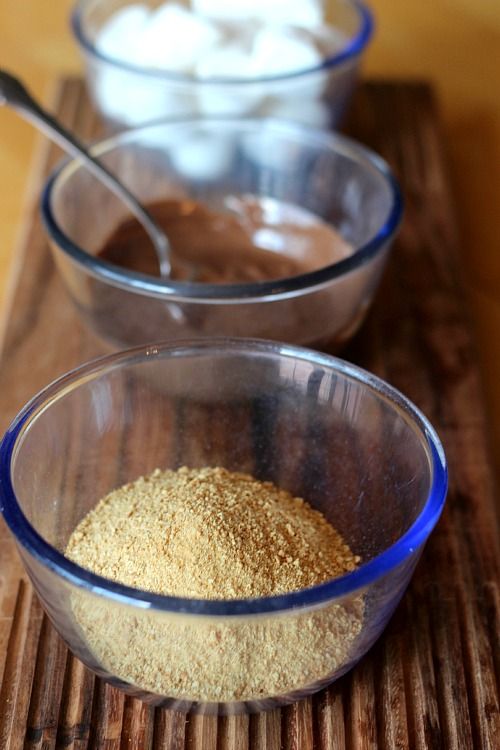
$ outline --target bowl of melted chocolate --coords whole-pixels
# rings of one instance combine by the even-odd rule
[[[93,151],[138,197],[165,232],[170,242],[172,271],[169,278],[161,277],[154,248],[140,224],[127,213],[127,208],[76,161],[64,162],[49,179],[42,198],[42,212],[55,260],[75,304],[92,330],[113,346],[119,348],[154,340],[227,335],[256,337],[336,349],[354,334],[362,321],[375,292],[401,216],[400,190],[387,165],[374,153],[346,137],[280,121],[218,118],[144,125],[97,144]]]

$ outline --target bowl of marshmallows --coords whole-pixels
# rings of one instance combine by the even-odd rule
[[[361,57],[371,37],[373,17],[358,0],[294,0],[293,4],[285,0],[173,0],[79,0],[73,13],[72,24],[75,37],[84,56],[88,86],[97,110],[111,128],[128,127],[163,118],[205,117],[216,114],[286,119],[319,128],[336,126],[344,111],[354,87]]]

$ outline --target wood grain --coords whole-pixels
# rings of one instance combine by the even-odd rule
[[[382,638],[356,668],[329,688],[293,706],[246,717],[193,716],[150,707],[101,682],[68,653],[43,614],[22,571],[13,542],[0,522],[0,750],[34,749],[245,750],[493,750],[500,745],[498,682],[500,677],[497,500],[486,438],[488,429],[471,329],[464,307],[458,257],[460,241],[435,103],[427,85],[378,81],[361,87],[348,124],[349,131],[387,157],[402,182],[406,203],[405,219],[377,300],[361,332],[342,354],[385,378],[408,395],[429,417],[443,439],[450,467],[450,490],[446,510],[424,553],[410,588]],[[82,327],[63,290],[52,262],[35,203],[45,175],[59,155],[49,146],[31,184],[32,202],[26,219],[25,238],[3,343],[3,366],[0,371],[0,411],[3,428],[32,394],[60,373],[104,350]],[[63,120],[87,139],[97,134],[99,127],[78,80],[63,83],[55,106]],[[203,461],[203,445],[190,448]]]
[[[38,641],[38,649],[35,666],[35,672],[36,678],[33,683],[28,716],[25,744],[26,750],[50,750],[55,747],[57,735],[59,707],[61,701],[67,652],[62,641],[51,626],[46,616],[44,616]]]
[[[88,747],[95,677],[76,657],[68,653],[65,672],[61,703],[58,722],[57,747],[67,748],[69,750],[84,750]]]

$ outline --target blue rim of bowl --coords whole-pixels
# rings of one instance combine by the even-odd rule
[[[183,130],[186,126],[219,124],[231,128],[264,128],[271,134],[307,137],[308,144],[343,153],[349,159],[364,162],[377,172],[388,186],[392,196],[391,204],[386,217],[376,234],[348,257],[317,270],[287,278],[239,284],[214,284],[165,280],[122,268],[90,254],[74,243],[60,227],[51,206],[52,193],[67,168],[82,168],[75,159],[64,159],[49,177],[42,192],[41,203],[42,218],[47,231],[54,243],[91,276],[126,291],[171,300],[188,300],[208,304],[230,304],[269,301],[315,289],[362,266],[383,250],[396,233],[402,219],[404,203],[399,184],[386,161],[373,151],[354,140],[341,134],[314,129],[302,124],[273,118],[263,119],[215,116],[202,119],[190,118],[158,121],[127,130],[95,143],[90,149],[95,156],[99,156],[136,138],[138,134],[160,127],[177,128]]]
[[[447,466],[443,447],[432,425],[414,404],[396,389],[370,373],[341,359],[300,347],[260,340],[223,338],[206,340],[200,339],[142,346],[97,359],[76,368],[51,383],[26,404],[9,427],[0,444],[0,511],[18,543],[40,563],[73,585],[117,602],[145,609],[212,616],[243,616],[316,606],[328,601],[347,596],[371,584],[397,567],[424,544],[440,517],[445,502],[447,487]],[[41,537],[28,521],[17,502],[11,479],[11,466],[18,439],[32,418],[75,383],[124,365],[149,360],[153,357],[181,356],[203,350],[257,352],[299,359],[336,371],[367,386],[403,412],[410,423],[419,430],[430,454],[431,487],[424,507],[412,525],[393,545],[352,572],[313,587],[277,596],[228,601],[188,599],[155,594],[119,584],[87,571],[69,560]]]
[[[358,30],[341,51],[323,60],[321,64],[289,73],[264,77],[250,78],[226,77],[213,77],[200,79],[189,75],[152,68],[146,68],[134,65],[107,55],[98,50],[85,33],[82,17],[85,6],[97,0],[81,0],[75,5],[70,18],[70,24],[74,35],[79,45],[90,55],[102,62],[124,71],[153,78],[158,80],[194,83],[198,86],[219,84],[226,85],[254,85],[260,83],[287,81],[339,66],[359,56],[370,40],[374,30],[374,18],[368,7],[358,0],[344,0],[344,4],[351,6],[358,13],[359,23]]]

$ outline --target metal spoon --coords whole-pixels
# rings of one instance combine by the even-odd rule
[[[119,198],[123,201],[130,211],[144,228],[154,246],[158,261],[161,277],[170,278],[171,271],[170,252],[170,245],[167,237],[148,212],[129,191],[108,169],[89,153],[87,149],[49,113],[44,110],[33,98],[17,78],[5,71],[0,69],[0,105],[7,105],[42,131],[66,152],[84,164],[87,169]]]

